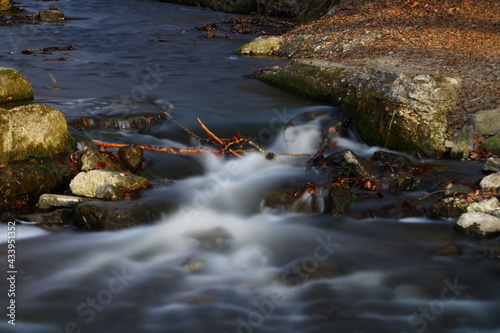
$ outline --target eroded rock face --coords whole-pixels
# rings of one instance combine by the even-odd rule
[[[0,67],[0,103],[11,101],[29,100],[33,99],[33,95],[34,95],[31,83],[20,73],[16,69]],[[2,6],[2,1],[0,1],[0,11]]]
[[[58,153],[68,151],[73,147],[74,141],[68,131],[66,121],[64,116],[59,110],[42,105],[31,104],[17,107],[10,110],[0,109],[0,163],[8,163],[15,160],[22,160],[31,156],[49,156]]]
[[[358,120],[361,135],[369,143],[406,151],[419,151],[431,157],[442,156],[446,150],[445,145],[447,125],[446,114],[457,102],[461,87],[461,82],[459,78],[396,67],[362,68],[345,66],[340,64],[321,60],[302,59],[292,61],[290,65],[264,74],[260,78],[272,84],[285,87],[309,97],[328,101],[353,114]]]
[[[70,188],[73,194],[93,198],[109,200],[116,200],[125,198],[125,193],[144,189],[150,187],[151,185],[147,179],[127,172],[122,172],[107,170],[91,170],[93,171],[79,173],[70,183]]]

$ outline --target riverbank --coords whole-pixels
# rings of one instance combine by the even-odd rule
[[[386,0],[366,2],[352,0],[334,7],[322,18],[294,29],[283,36],[282,46],[276,54],[293,59],[304,58],[328,60],[343,64],[357,66],[381,66],[405,67],[452,76],[459,76],[462,80],[462,90],[457,105],[448,112],[447,118],[451,132],[468,124],[472,115],[479,111],[499,108],[500,78],[498,70],[500,63],[500,4],[493,0],[474,2],[467,2],[459,0],[429,1]]]

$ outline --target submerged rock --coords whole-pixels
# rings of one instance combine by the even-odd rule
[[[162,215],[171,211],[177,206],[166,201],[137,199],[139,200],[130,200],[106,202],[91,202],[83,203],[77,206],[73,214],[73,222],[75,227],[84,230],[117,230],[145,224],[150,224],[160,219]]]
[[[302,59],[292,61],[290,65],[277,70],[264,73],[260,78],[267,82],[287,88],[312,98],[329,101],[357,117],[361,135],[367,142],[405,151],[419,151],[431,157],[442,156],[446,150],[445,144],[447,128],[446,113],[457,103],[462,81],[458,78],[397,67],[359,68],[321,60]]]
[[[93,171],[79,173],[70,183],[70,188],[73,194],[93,198],[111,200],[124,199],[126,193],[141,190],[151,186],[150,182],[145,178],[126,172],[122,172],[107,170],[91,170]]]
[[[500,234],[500,218],[493,216],[488,214],[475,212],[467,213],[461,215],[456,223],[457,229],[464,232],[468,235],[474,237],[494,237]]]
[[[34,95],[31,83],[20,73],[16,69],[0,67],[0,103],[7,102],[25,100],[32,100]]]
[[[345,178],[360,178],[366,180],[374,179],[378,177],[382,174],[382,170],[368,161],[358,156],[350,150],[343,150],[343,151],[331,154],[322,161],[320,163],[320,168],[326,172],[332,180],[338,177]]]
[[[0,109],[0,163],[8,163],[15,160],[22,160],[28,157],[36,156],[37,157],[50,156],[58,153],[65,152],[73,148],[75,142],[68,131],[66,121],[64,116],[59,110],[42,105],[31,104],[17,107],[10,110]]]
[[[63,12],[59,10],[50,9],[48,10],[40,10],[39,13],[39,17],[40,21],[45,22],[55,22],[64,21],[65,19],[64,12]]]

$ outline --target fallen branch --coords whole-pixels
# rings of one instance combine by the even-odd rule
[[[209,152],[210,153],[219,154],[218,151],[206,148],[200,147],[187,148],[185,149],[173,147],[156,147],[148,145],[144,146],[139,146],[145,150],[165,152],[167,153],[176,155],[188,153],[205,153]],[[109,147],[120,148],[125,146],[129,146],[129,144],[124,144],[106,143],[102,142],[94,141],[94,144],[104,147]]]

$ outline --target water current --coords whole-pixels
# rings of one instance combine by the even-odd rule
[[[407,332],[500,333],[500,268],[498,260],[488,256],[488,249],[500,250],[498,240],[475,240],[454,232],[452,220],[366,218],[360,219],[293,212],[275,212],[261,206],[268,191],[288,180],[304,178],[306,158],[287,157],[282,164],[254,152],[241,159],[221,159],[208,155],[185,158],[165,157],[160,153],[147,153],[157,171],[176,180],[174,186],[147,192],[144,197],[164,198],[165,202],[177,201],[179,208],[151,225],[112,232],[80,232],[67,227],[54,230],[18,223],[16,238],[16,326],[7,323],[9,281],[3,278],[0,283],[1,309],[0,332],[131,332]],[[243,76],[259,68],[285,64],[278,58],[238,57],[231,52],[254,36],[233,34],[231,39],[206,39],[196,26],[227,19],[232,15],[147,0],[38,2],[25,0],[20,4],[33,13],[57,4],[69,20],[63,22],[0,28],[0,65],[20,70],[35,86],[35,102],[60,109],[70,121],[83,116],[102,117],[111,114],[139,114],[169,109],[176,120],[201,134],[195,117],[199,117],[220,137],[230,137],[239,132],[257,139],[273,152],[315,153],[322,119],[301,121],[283,133],[283,123],[307,111],[325,110],[335,114],[336,109],[296,96]],[[92,129],[85,133],[94,140],[181,147],[191,143],[189,137],[169,121],[160,121],[139,130]],[[352,136],[337,140],[337,144],[368,158],[378,148],[367,146]],[[481,177],[477,163],[439,162],[472,179]],[[75,50],[21,55],[20,50],[72,45]],[[456,256],[435,256],[436,250],[450,243],[459,244],[464,253]],[[6,261],[6,237],[2,237],[2,260]],[[367,202],[354,206],[360,211],[367,210]]]

